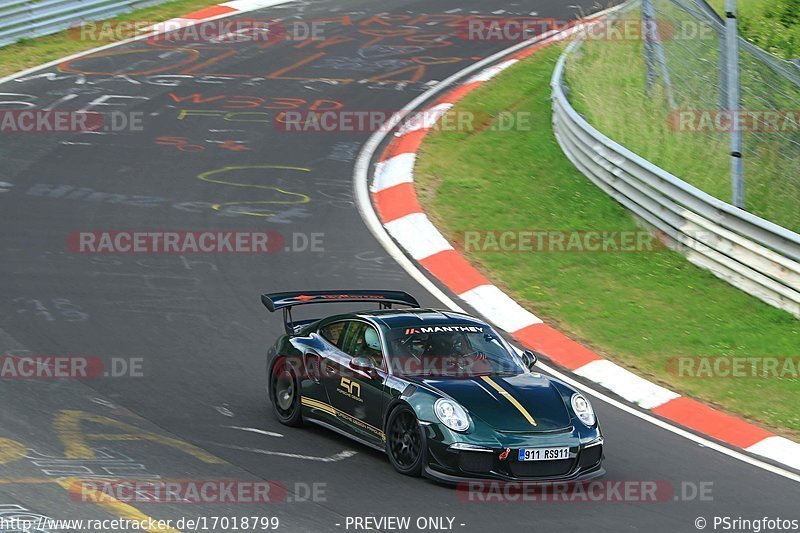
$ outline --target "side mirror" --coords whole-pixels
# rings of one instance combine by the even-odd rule
[[[374,366],[371,359],[367,357],[355,357],[350,360],[349,365],[352,369],[363,372],[368,373],[372,372],[374,370]]]
[[[529,350],[525,350],[522,354],[522,358],[524,363],[528,369],[533,370],[534,367],[538,359],[536,352]]]

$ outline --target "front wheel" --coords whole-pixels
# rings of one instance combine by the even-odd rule
[[[269,393],[273,411],[278,419],[282,424],[294,427],[303,425],[300,400],[301,396],[299,382],[295,369],[283,359],[275,364],[270,374]]]
[[[387,435],[386,450],[392,465],[399,473],[411,476],[419,476],[422,471],[426,454],[426,441],[424,433],[413,410],[406,406],[400,406],[391,412],[387,424]]]

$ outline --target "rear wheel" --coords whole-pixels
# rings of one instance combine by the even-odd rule
[[[423,467],[427,444],[424,433],[413,410],[406,406],[400,406],[390,413],[387,425],[387,438],[386,449],[391,463],[396,470],[402,474],[412,476],[420,476]]]
[[[302,426],[302,420],[299,382],[295,369],[284,360],[280,360],[274,366],[270,376],[269,390],[273,411],[281,423],[290,426]]]

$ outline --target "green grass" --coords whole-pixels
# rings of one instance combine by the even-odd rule
[[[108,40],[80,40],[79,33],[74,30],[67,30],[47,36],[25,40],[0,48],[0,77],[10,74],[73,54],[107,44],[114,41]],[[187,14],[193,11],[216,4],[223,0],[174,0],[163,4],[135,11],[109,19],[115,21],[150,21],[154,23]],[[98,20],[94,24],[101,24]]]
[[[669,374],[667,364],[675,356],[797,356],[800,345],[800,322],[787,313],[768,306],[687,262],[684,257],[667,249],[656,252],[624,253],[467,253],[467,257],[500,286],[549,323],[637,373],[676,390],[768,426],[783,434],[800,435],[800,414],[796,407],[800,384],[797,379],[685,379]],[[552,133],[549,82],[559,48],[552,46],[507,71],[460,102],[454,111],[467,110],[496,117],[503,110],[533,112],[533,128],[529,131],[441,131],[431,134],[423,145],[415,173],[421,201],[438,227],[452,240],[467,230],[541,229],[552,230],[637,230],[637,226],[631,215],[576,170],[562,153]]]
[[[571,102],[597,129],[634,152],[702,190],[726,202],[731,203],[729,139],[727,132],[684,132],[670,125],[670,109],[661,85],[657,84],[651,96],[646,91],[643,43],[639,41],[593,41],[589,40],[568,63],[567,74]],[[756,215],[800,233],[800,131],[789,132],[743,133],[746,198],[746,209]],[[664,46],[678,110],[697,110],[713,113],[719,106],[719,93],[714,87],[718,80],[716,39],[666,40]],[[744,53],[741,58],[742,109],[761,111],[771,109],[795,110],[800,103],[800,90]]]
[[[800,58],[800,0],[738,0],[737,5],[740,34],[746,39],[776,55],[788,59]],[[718,13],[724,13],[724,0],[710,0],[709,2]]]

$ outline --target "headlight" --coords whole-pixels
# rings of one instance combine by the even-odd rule
[[[470,420],[464,409],[457,403],[451,400],[442,398],[436,401],[434,408],[435,413],[438,419],[446,426],[452,430],[462,432],[468,430],[470,426]]]
[[[596,418],[592,406],[581,394],[575,393],[571,399],[571,403],[573,410],[582,423],[590,427],[594,425],[596,421]]]

